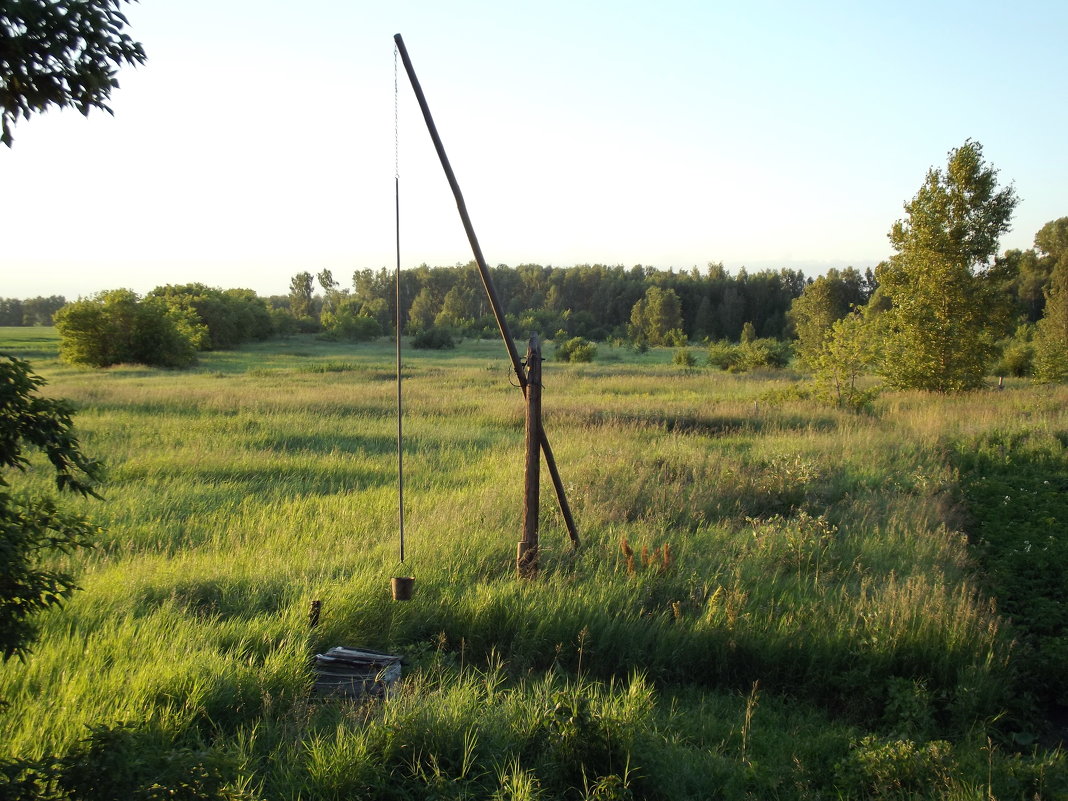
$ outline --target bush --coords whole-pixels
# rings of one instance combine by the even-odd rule
[[[324,330],[323,338],[331,340],[343,340],[353,342],[362,342],[374,340],[381,336],[383,332],[380,324],[376,318],[359,314],[359,304],[355,300],[342,300],[335,311],[324,311],[321,316],[321,324]]]
[[[66,305],[56,313],[56,327],[61,337],[60,357],[69,363],[98,367],[105,367],[121,363],[134,363],[163,367],[187,367],[196,362],[196,353],[208,338],[208,331],[192,310],[173,305],[158,297],[141,298],[131,290],[120,289],[102,292]]]
[[[728,369],[741,372],[767,368],[783,368],[788,364],[792,353],[792,346],[787,342],[769,338],[761,338],[746,342],[738,346],[738,361]]]
[[[684,332],[680,327],[667,332],[664,339],[665,344],[670,346],[682,348],[688,346],[688,340]]]
[[[456,343],[449,328],[434,325],[413,335],[410,342],[412,347],[418,349],[430,349],[437,350],[454,348]]]
[[[1012,342],[1003,350],[1000,358],[994,367],[993,374],[997,376],[1003,376],[1024,377],[1032,374],[1035,351],[1034,345],[1030,342]]]
[[[835,321],[820,347],[808,356],[808,361],[814,370],[819,396],[836,406],[854,411],[870,411],[872,404],[878,393],[878,389],[873,387],[863,389],[858,386],[859,378],[874,365],[878,357],[878,342],[872,324],[863,314],[852,313]]]
[[[998,342],[1000,355],[992,370],[993,375],[1002,376],[1024,377],[1032,374],[1035,355],[1035,344],[1033,340],[1035,331],[1035,326],[1031,324],[1023,324],[1017,328],[1013,335]]]
[[[706,361],[709,366],[718,368],[722,370],[731,370],[740,360],[739,348],[726,340],[719,340],[708,345],[708,352]]]
[[[870,734],[852,745],[848,757],[835,767],[839,785],[844,790],[866,798],[894,798],[909,797],[937,786],[948,787],[950,777],[956,769],[949,743],[939,740],[920,744],[908,739],[882,739]]]
[[[297,320],[287,308],[270,308],[269,315],[273,330],[277,336],[291,336],[297,332]]]
[[[725,340],[714,342],[708,346],[707,365],[734,372],[746,372],[757,369],[782,368],[788,364],[793,353],[791,343],[771,338],[760,338],[738,344],[733,344]]]
[[[156,727],[119,725],[92,727],[89,736],[65,754],[34,760],[0,761],[0,797],[8,801],[69,801],[103,801],[107,799],[129,799],[133,801],[155,801],[165,799],[188,801],[250,801],[254,796],[234,787],[238,772],[235,760],[210,749],[178,743]]]
[[[673,364],[681,367],[687,370],[691,370],[697,366],[697,359],[687,347],[681,347],[674,352],[673,359]]]
[[[233,289],[225,291],[198,283],[182,285],[168,285],[153,289],[145,299],[160,299],[169,306],[191,313],[207,330],[207,335],[198,343],[201,350],[229,349],[249,340],[261,340],[273,335],[274,327],[265,301],[249,289]]]
[[[567,362],[592,362],[596,355],[597,345],[581,337],[575,337],[561,342],[557,345],[555,354],[557,360]]]

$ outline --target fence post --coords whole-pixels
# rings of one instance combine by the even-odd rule
[[[541,350],[537,335],[530,336],[526,358],[526,381],[525,394],[526,398],[525,429],[525,478],[523,528],[523,537],[517,548],[517,572],[521,577],[532,578],[537,574],[538,566],[539,509],[540,497],[541,407],[542,384],[541,379]]]

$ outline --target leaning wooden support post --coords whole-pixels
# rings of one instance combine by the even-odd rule
[[[527,379],[517,350],[508,330],[502,307],[475,233],[459,186],[447,156],[402,38],[398,32],[394,39],[441,164],[451,189],[488,298],[511,361],[512,367],[521,388],[526,391]],[[579,537],[553,453],[543,428],[538,438],[557,496],[561,512],[573,547],[577,549],[580,543]]]
[[[536,576],[538,568],[540,486],[541,383],[541,350],[537,335],[533,334],[529,340],[526,358],[525,468],[523,530],[523,537],[517,547],[517,574],[528,579]]]

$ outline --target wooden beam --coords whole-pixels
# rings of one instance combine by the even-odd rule
[[[541,350],[537,335],[530,336],[526,358],[526,377],[525,452],[523,534],[517,552],[517,572],[521,577],[533,578],[538,572],[540,484],[540,442],[541,420]]]
[[[458,183],[447,156],[402,38],[398,32],[394,39],[420,108],[429,133],[451,189],[488,298],[520,387],[527,393],[527,378],[514,342],[508,330],[502,307],[472,224]],[[558,470],[553,452],[543,428],[540,429],[539,440],[556,493],[561,511],[573,547],[577,549],[581,543],[566,496],[566,492]]]

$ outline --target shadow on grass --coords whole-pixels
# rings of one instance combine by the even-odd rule
[[[589,428],[609,426],[619,426],[711,437],[723,437],[741,434],[757,434],[767,431],[832,431],[838,427],[838,421],[831,416],[816,418],[809,416],[765,416],[758,411],[752,416],[708,415],[674,415],[621,413],[608,411],[570,412],[553,413],[555,420]]]

